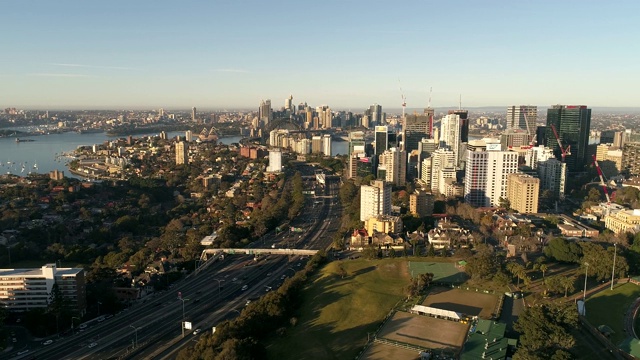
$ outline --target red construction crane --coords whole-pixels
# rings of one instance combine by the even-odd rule
[[[563,146],[560,139],[557,131],[554,125],[552,124],[551,123],[551,127],[558,144],[561,151],[561,154],[562,162],[565,163],[566,157],[566,155],[571,155],[570,150],[570,145],[565,148]]]
[[[600,180],[600,184],[602,187],[607,201],[607,205],[610,205],[611,201],[606,184],[604,180],[603,172],[602,171],[598,163],[595,155],[592,155],[593,161],[599,176]]]

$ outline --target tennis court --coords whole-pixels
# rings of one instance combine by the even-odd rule
[[[459,284],[464,282],[468,279],[467,275],[460,269],[456,267],[455,263],[409,261],[409,270],[413,278],[421,274],[428,273],[434,273],[433,282],[436,283]]]

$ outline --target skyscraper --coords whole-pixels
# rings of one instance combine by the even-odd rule
[[[494,148],[500,149],[500,144],[491,144],[492,146],[487,145],[487,150],[483,150],[479,147],[474,149],[470,147],[467,151],[465,175],[465,186],[464,197],[466,202],[478,207],[495,207],[499,206],[500,198],[507,198],[507,178],[509,174],[518,172],[518,156],[517,152],[492,150]]]
[[[192,121],[195,122],[196,120],[197,111],[196,113],[196,107],[192,107],[192,115],[191,113]]]
[[[349,133],[349,149],[348,153],[351,154],[355,153],[362,154],[360,157],[364,157],[366,153],[366,148],[365,133],[362,131],[353,131]]]
[[[428,134],[427,138],[429,139],[433,139],[434,137],[433,130],[434,132],[433,125],[434,117],[435,113],[434,109],[430,107],[428,107],[424,109],[424,115],[428,117],[429,121],[429,123],[427,129]]]
[[[267,125],[272,119],[272,117],[271,100],[267,99],[268,100],[261,100],[261,102],[259,108],[259,116],[258,116],[261,122],[265,125]]]
[[[324,134],[322,138],[322,151],[325,156],[332,156],[331,146],[332,144],[332,139],[330,134]]]
[[[468,141],[469,129],[469,125],[468,110],[459,109],[455,110],[449,110],[448,113],[450,115],[459,115],[460,137],[460,142],[467,143]]]
[[[439,148],[431,156],[430,184],[431,192],[434,193],[441,193],[445,185],[440,181],[446,178],[450,178],[452,172],[455,179],[456,157],[454,151],[444,148]],[[443,171],[445,175],[443,176]]]
[[[540,161],[537,165],[537,171],[540,182],[540,186],[541,190],[550,190],[554,198],[564,199],[567,176],[567,165],[554,158],[549,159],[544,161]]]
[[[455,155],[456,159],[460,158],[459,157],[461,138],[460,130],[461,130],[460,122],[461,120],[459,114],[448,114],[441,120],[440,143],[440,148],[445,147],[453,151]]]
[[[537,106],[521,105],[519,106],[511,106],[507,108],[507,129],[516,130],[520,129],[521,130],[526,131],[529,136],[528,142],[532,140],[536,134]]]
[[[375,126],[375,155],[379,155],[388,149],[388,126]]]
[[[176,164],[178,165],[183,164],[187,164],[188,162],[188,144],[185,142],[181,141],[176,143]]]
[[[391,186],[380,180],[375,180],[369,185],[361,185],[361,209],[360,220],[365,221],[372,217],[375,217],[379,215],[389,215],[391,212]]]
[[[404,145],[404,149],[409,153],[413,150],[418,150],[418,143],[424,138],[429,138],[429,131],[430,117],[427,115],[406,115],[405,125],[404,130],[403,139]]]
[[[369,116],[369,119],[370,125],[381,125],[383,124],[382,117],[382,108],[381,106],[377,104],[373,104],[365,111],[365,115]]]
[[[267,170],[267,172],[271,172],[276,173],[281,172],[282,166],[282,154],[281,149],[277,148],[273,149],[269,149],[269,162]]]
[[[285,99],[285,110],[288,110],[292,112],[294,111],[293,104],[292,99],[293,101],[293,97],[291,94],[289,97]]]
[[[591,110],[584,105],[555,105],[547,110],[547,120],[546,143],[548,147],[552,148],[557,159],[561,159],[561,151],[558,145],[553,131],[551,125],[555,127],[562,145],[565,149],[570,147],[570,155],[566,155],[566,162],[569,171],[576,172],[583,171],[585,165],[589,162],[587,149],[589,139],[591,115]]]

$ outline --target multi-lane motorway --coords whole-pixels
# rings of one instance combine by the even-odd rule
[[[253,261],[253,257],[242,255],[234,255],[217,262],[198,274],[189,276],[167,291],[147,297],[127,310],[101,322],[94,321],[73,335],[57,340],[52,344],[34,349],[20,355],[16,353],[5,354],[0,358],[75,359],[172,359],[182,347],[190,344],[221,321],[238,315],[249,299],[253,300],[282,284],[285,277],[290,277],[306,263],[305,258],[270,255],[258,262]],[[273,246],[294,248],[325,249],[331,244],[334,231],[338,230],[341,211],[337,199],[339,180],[333,180],[317,192],[330,197],[310,202],[301,215],[297,225],[306,228],[303,234],[281,234],[277,236],[267,236],[262,241],[254,243],[250,247]],[[186,330],[183,338],[181,324],[184,319],[192,324],[192,330]],[[193,335],[194,329],[200,329],[199,334]]]

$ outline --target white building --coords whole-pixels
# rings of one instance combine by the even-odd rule
[[[492,150],[487,144],[487,151],[474,151],[471,149],[467,150],[465,177],[465,189],[464,193],[465,201],[477,207],[498,207],[501,198],[506,199],[508,194],[507,183],[508,185],[508,174],[516,173],[518,169],[518,153],[507,151]],[[501,147],[498,143],[496,148]]]
[[[441,175],[442,170],[450,168],[454,168],[454,180],[455,178],[455,172],[456,160],[457,158],[453,150],[441,149],[436,150],[432,155],[431,167],[431,171],[430,173],[431,177],[430,184],[432,193],[445,193],[440,190],[444,188],[444,184],[441,184],[442,174]],[[451,172],[447,171],[448,175]]]
[[[365,221],[372,217],[376,217],[379,215],[391,215],[391,186],[380,180],[375,180],[369,185],[361,185],[361,209],[360,220]]]
[[[381,168],[386,168],[385,181],[395,184],[397,186],[404,186],[406,182],[406,168],[407,160],[405,151],[394,147],[385,151],[379,155],[379,163]]]
[[[552,158],[545,161],[542,161],[537,164],[537,172],[540,179],[540,191],[550,190],[554,197],[561,199],[564,199],[565,194],[567,175],[567,168],[566,164],[554,158]]]
[[[525,156],[525,164],[533,169],[538,169],[538,163],[546,161],[550,159],[556,159],[552,149],[544,146],[540,145],[532,148],[527,149]]]
[[[460,159],[460,143],[461,139],[460,132],[460,116],[456,114],[448,114],[442,118],[441,122],[440,133],[440,148],[446,147],[451,150],[452,150],[455,155],[455,159]]]
[[[270,150],[269,151],[269,164],[267,170],[267,172],[281,172],[282,166],[282,153],[280,149],[272,149]]]
[[[193,140],[193,132],[191,130],[187,130],[185,133],[185,138],[187,142],[192,142]]]
[[[26,311],[36,308],[47,308],[53,297],[54,284],[57,285],[59,291],[70,307],[82,314],[86,312],[86,291],[84,269],[80,268],[57,268],[55,264],[46,264],[40,268],[26,269],[0,269],[0,305],[10,311]]]
[[[332,143],[332,139],[330,134],[324,134],[322,138],[322,153],[326,156],[332,156],[331,147]]]

